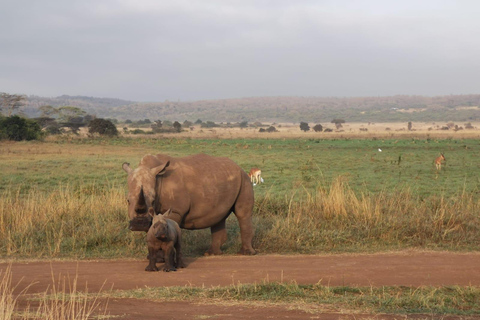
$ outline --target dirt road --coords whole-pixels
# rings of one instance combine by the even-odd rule
[[[125,290],[137,288],[169,286],[225,286],[233,284],[260,283],[264,281],[289,282],[294,281],[299,284],[312,284],[319,283],[332,286],[387,286],[391,285],[414,286],[472,285],[480,287],[480,253],[462,253],[405,251],[393,253],[367,254],[311,255],[287,255],[229,256],[206,257],[186,259],[188,267],[175,272],[144,272],[148,260],[47,261],[21,262],[12,264],[12,273],[13,283],[17,283],[21,278],[23,284],[32,284],[28,292],[43,292],[52,282],[52,273],[56,278],[60,276],[78,277],[78,290],[83,290],[86,283],[89,292],[98,292],[102,287],[117,290]],[[285,306],[276,306],[220,305],[198,304],[187,302],[158,302],[130,299],[110,299],[108,304],[110,314],[119,316],[123,319],[185,319],[206,318],[225,319],[307,319],[318,318],[319,313],[309,313],[299,310],[291,310]],[[363,316],[321,312],[321,319],[359,318]],[[8,263],[0,263],[0,269],[5,269]]]

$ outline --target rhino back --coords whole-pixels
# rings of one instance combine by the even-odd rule
[[[202,154],[178,158],[170,158],[170,165],[161,179],[160,186],[157,190],[161,207],[159,211],[163,212],[169,208],[174,212],[179,214],[184,218],[178,222],[182,228],[191,229],[197,229],[210,227],[225,218],[230,212],[241,190],[244,180],[249,178],[245,172],[231,160],[227,158],[214,157]]]

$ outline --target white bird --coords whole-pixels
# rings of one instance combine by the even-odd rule
[[[379,147],[378,150],[379,152],[383,152],[382,151]]]

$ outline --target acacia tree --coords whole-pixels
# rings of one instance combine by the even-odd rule
[[[343,123],[345,123],[345,120],[341,119],[334,119],[330,122],[333,123],[334,123],[337,129],[341,128]]]
[[[14,94],[10,94],[2,92],[0,94],[0,109],[7,112],[7,116],[9,117],[12,115],[13,111],[25,105],[26,103],[27,97],[24,95]]]

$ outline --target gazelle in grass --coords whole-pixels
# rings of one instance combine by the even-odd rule
[[[439,157],[437,157],[434,161],[436,168],[437,171],[440,171],[441,170],[442,162],[443,161],[447,162],[446,161],[446,159],[442,152]]]
[[[252,168],[249,173],[248,176],[249,176],[251,181],[254,186],[257,184],[265,182],[261,176],[261,170],[258,168]]]

